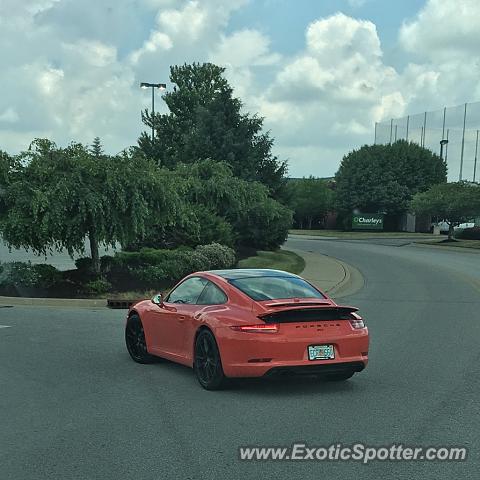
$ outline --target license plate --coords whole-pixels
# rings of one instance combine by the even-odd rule
[[[335,357],[334,345],[329,344],[327,345],[312,345],[308,346],[308,357],[310,361],[315,360],[334,359]]]

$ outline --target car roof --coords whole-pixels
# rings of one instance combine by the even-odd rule
[[[298,276],[285,271],[270,269],[228,269],[224,270],[212,270],[205,272],[207,273],[219,276],[227,280],[233,280],[247,278],[270,277],[283,277],[298,278]]]

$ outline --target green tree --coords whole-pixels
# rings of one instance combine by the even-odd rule
[[[104,154],[104,151],[101,142],[100,138],[98,137],[99,136],[95,137],[90,148],[90,153],[97,158],[101,158]]]
[[[445,162],[438,156],[430,151],[416,144],[400,140],[391,145],[382,145],[364,146],[347,154],[343,159],[336,176],[336,201],[338,210],[342,213],[348,213],[355,209],[370,213],[377,213],[398,214],[407,211],[411,199],[416,193],[424,191],[434,184],[446,182],[447,167]]]
[[[12,158],[4,151],[0,150],[0,219],[1,221],[2,212],[5,213],[6,203],[6,189],[10,179],[10,174],[12,166]]]
[[[296,222],[300,228],[307,226],[310,230],[314,221],[321,221],[329,211],[333,209],[334,194],[327,181],[310,176],[309,178],[295,179],[288,182],[289,206],[293,209]]]
[[[258,181],[266,185],[273,196],[279,196],[284,187],[286,168],[286,163],[278,160],[271,152],[273,141],[268,132],[263,132],[263,118],[242,112],[242,102],[233,96],[233,90],[224,77],[224,68],[209,63],[201,64],[195,63],[191,65],[175,66],[171,67],[170,80],[175,86],[173,90],[164,94],[163,98],[169,110],[169,114],[156,114],[154,119],[147,110],[142,114],[143,122],[151,129],[154,120],[156,136],[153,144],[149,133],[143,132],[139,140],[139,146],[146,156],[155,159],[159,165],[171,168],[181,163],[193,163],[200,160],[211,159],[218,162],[225,162],[231,166],[234,175],[247,181]]]
[[[184,245],[194,246],[211,242],[223,243],[227,245],[246,246],[257,248],[276,248],[284,242],[291,226],[292,212],[286,207],[270,197],[267,187],[259,182],[249,182],[233,176],[231,167],[224,162],[218,162],[208,159],[190,165],[180,164],[173,170],[161,169],[160,174],[165,182],[174,184],[181,201],[177,207],[175,229],[170,228],[161,223],[152,222],[146,239],[132,247],[148,246],[157,248]]]
[[[176,199],[175,189],[164,183],[155,165],[144,159],[126,152],[116,157],[105,156],[101,164],[82,144],[72,144],[66,148],[58,148],[54,143],[47,140],[35,140],[28,151],[20,154],[20,161],[23,166],[14,179],[7,187],[7,213],[1,226],[4,238],[10,246],[30,248],[38,254],[44,254],[49,250],[58,250],[65,248],[71,256],[76,252],[84,253],[85,237],[89,240],[92,261],[95,271],[99,273],[99,242],[113,246],[118,242],[123,245],[143,236],[152,217],[159,221],[171,222],[171,214],[174,210]]]
[[[480,185],[463,182],[457,182],[455,183],[445,183],[432,186],[429,190],[416,194],[411,202],[411,209],[418,214],[425,214],[430,215],[448,223],[449,227],[448,239],[453,239],[454,233],[454,227],[461,223],[469,221],[474,217],[480,215]]]

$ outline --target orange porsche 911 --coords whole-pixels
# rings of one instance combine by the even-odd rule
[[[330,298],[301,277],[283,271],[263,269],[233,269],[200,272],[189,275],[176,285],[164,299],[160,294],[136,304],[129,310],[125,332],[126,346],[132,359],[140,363],[149,363],[160,357],[192,367],[201,386],[209,390],[219,389],[228,377],[255,377],[290,374],[310,374],[329,380],[346,380],[367,366],[369,338],[368,331],[356,308],[338,305]]]

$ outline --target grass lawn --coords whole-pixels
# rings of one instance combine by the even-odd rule
[[[327,237],[350,238],[400,238],[408,236],[409,237],[430,237],[433,235],[426,233],[395,232],[373,231],[351,231],[329,230],[303,230],[293,229],[288,231],[291,234],[304,235],[323,236]]]
[[[448,247],[458,247],[465,248],[480,249],[480,240],[459,240],[448,242],[443,239],[436,241],[418,241],[414,243],[424,244],[428,245]]]
[[[239,261],[238,264],[238,268],[266,268],[282,270],[292,273],[297,274],[301,273],[305,267],[305,262],[303,258],[293,252],[286,250],[280,250],[276,251],[259,251],[254,255]]]

